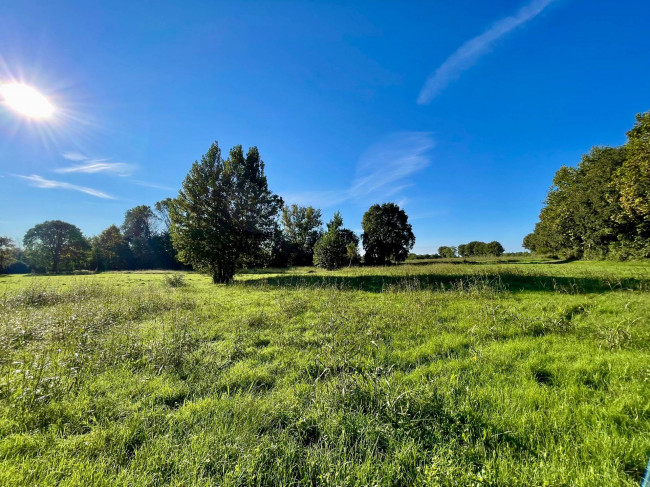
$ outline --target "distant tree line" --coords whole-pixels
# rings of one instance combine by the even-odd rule
[[[523,246],[531,251],[544,254],[554,254],[568,258],[650,258],[650,111],[636,116],[636,124],[627,134],[627,142],[620,147],[594,147],[582,159],[576,167],[561,167],[556,173],[533,232],[524,238]]]
[[[498,257],[504,255],[504,248],[499,242],[495,241],[487,243],[479,241],[473,241],[466,244],[461,244],[457,246],[442,246],[438,248],[437,254],[409,254],[409,259],[416,259],[414,260],[425,259],[451,258],[462,257],[489,256]]]
[[[176,198],[170,198],[157,202],[154,206],[140,205],[126,211],[122,226],[111,225],[95,237],[87,237],[73,224],[57,220],[45,221],[27,230],[21,248],[5,237],[0,237],[0,272],[44,272],[105,271],[160,268],[169,269],[189,268],[208,273],[215,283],[226,283],[232,279],[237,269],[255,267],[274,267],[315,265],[328,269],[362,264],[383,265],[404,261],[416,240],[405,212],[393,203],[372,205],[363,217],[361,238],[345,227],[338,211],[323,230],[321,211],[310,206],[284,205],[283,199],[269,190],[262,160],[256,147],[250,148],[245,155],[240,145],[233,147],[225,159],[216,141],[201,159],[193,164]],[[362,259],[359,250],[360,243],[365,251]]]

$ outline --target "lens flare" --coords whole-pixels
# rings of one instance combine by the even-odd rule
[[[44,119],[49,117],[54,113],[55,108],[45,96],[32,87],[21,83],[0,84],[0,97],[8,107],[17,112],[30,118],[37,119]]]

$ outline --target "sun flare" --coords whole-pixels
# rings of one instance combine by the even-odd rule
[[[55,109],[54,105],[42,94],[32,87],[21,83],[11,83],[9,84],[0,85],[0,98],[8,107],[17,112],[30,118],[39,119],[44,119],[49,117],[54,113]]]

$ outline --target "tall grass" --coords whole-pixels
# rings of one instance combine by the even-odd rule
[[[215,286],[205,277],[188,273],[179,287],[160,274],[110,274],[71,277],[3,278],[0,294],[0,485],[638,485],[650,453],[650,294],[650,266],[635,264],[436,265],[349,269],[333,273],[303,269],[240,276],[234,286]]]

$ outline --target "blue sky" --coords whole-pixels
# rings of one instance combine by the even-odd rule
[[[95,235],[112,223],[121,224],[125,210],[175,195],[190,166],[216,139],[225,151],[234,144],[257,145],[266,164],[270,187],[289,203],[311,204],[322,209],[326,221],[340,209],[346,226],[360,233],[361,216],[372,203],[395,201],[407,211],[416,236],[415,252],[432,253],[441,245],[455,245],[472,240],[500,240],[509,251],[519,251],[522,238],[532,230],[554,172],[563,164],[574,165],[592,145],[621,145],[636,113],[650,110],[650,2],[594,0],[375,2],[248,2],[26,1],[3,4],[0,20],[0,83],[17,80],[36,86],[58,107],[53,119],[29,122],[0,104],[0,234],[20,240],[28,228],[47,219],[61,219],[79,226],[86,235]]]

